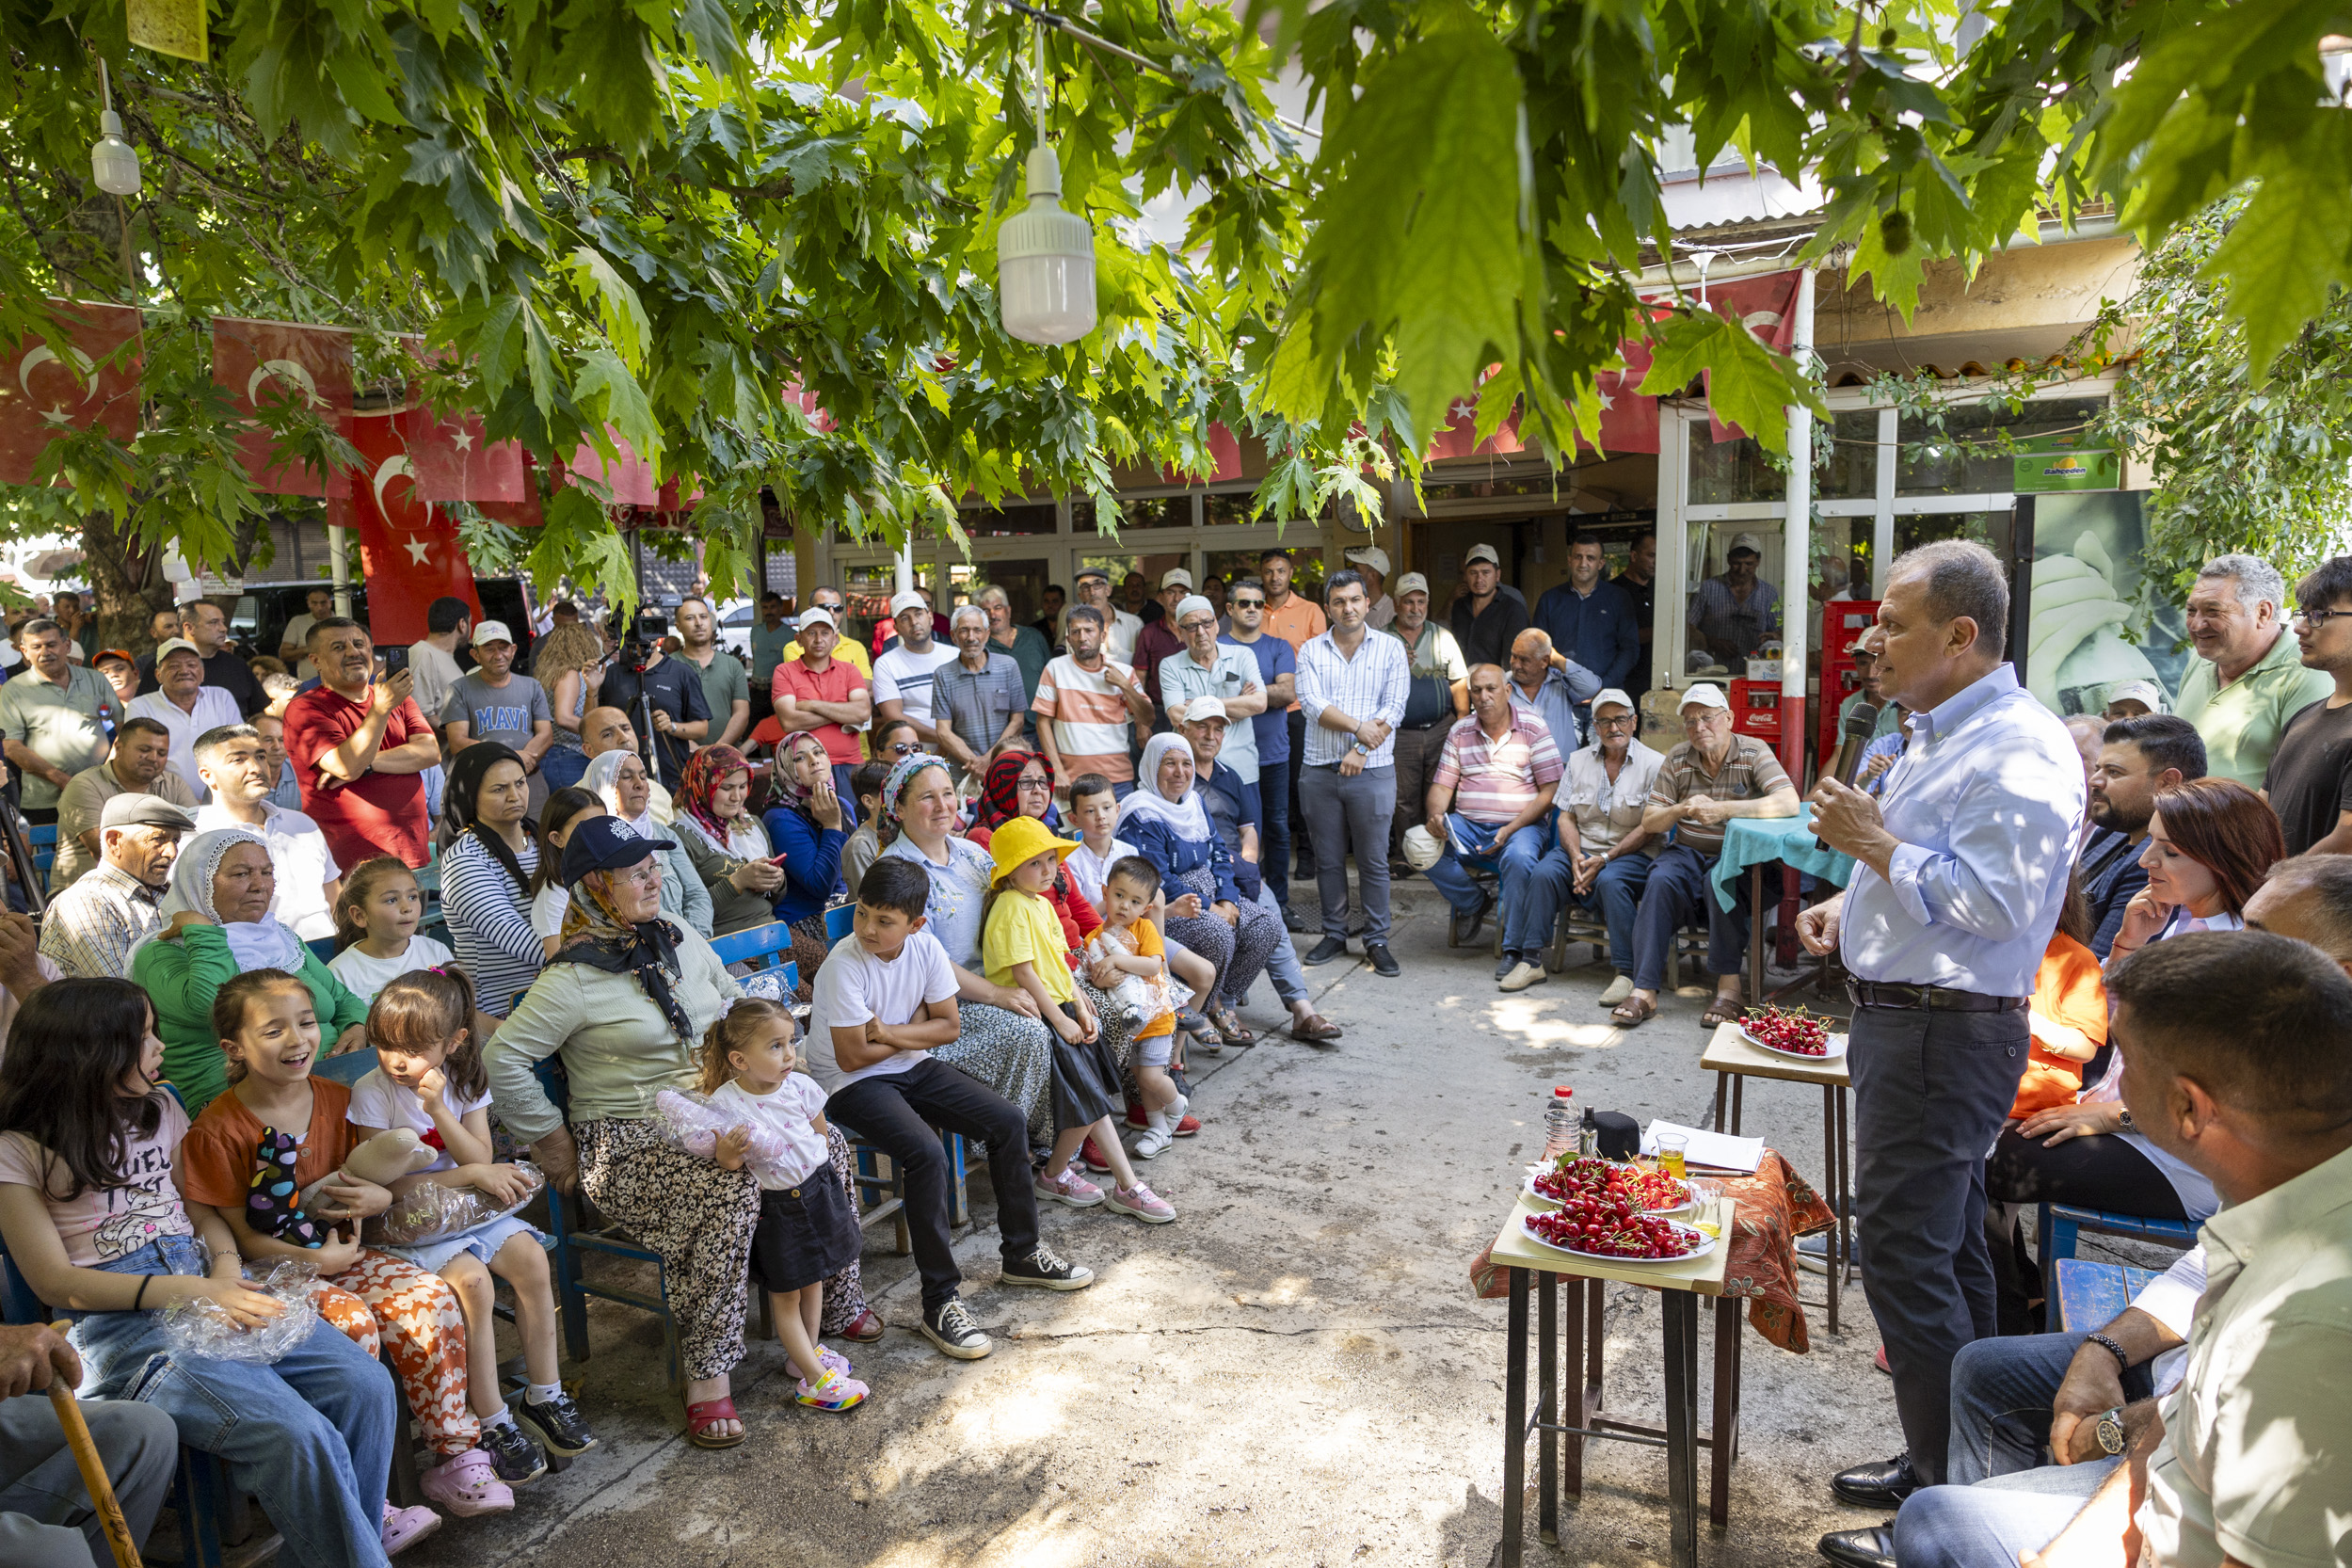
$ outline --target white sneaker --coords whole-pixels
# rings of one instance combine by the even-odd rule
[[[1632,977],[1621,974],[1615,977],[1598,999],[1598,1005],[1613,1008],[1631,995],[1635,987]]]
[[[1146,1128],[1132,1147],[1132,1153],[1139,1159],[1152,1159],[1171,1146],[1174,1141],[1173,1125],[1165,1112],[1146,1112]]]
[[[1548,974],[1542,965],[1522,959],[1500,984],[1500,989],[1506,992],[1519,992],[1548,980]]]

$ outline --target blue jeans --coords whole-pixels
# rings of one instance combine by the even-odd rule
[[[586,770],[587,759],[584,750],[574,746],[553,745],[542,756],[539,772],[552,792],[581,783]]]
[[[284,1538],[286,1560],[301,1568],[385,1568],[381,1518],[399,1409],[391,1372],[323,1319],[304,1340],[271,1366],[171,1354],[166,1350],[161,1311],[104,1311],[79,1316],[70,1336],[88,1368],[85,1398],[135,1400],[170,1414],[184,1444],[225,1460],[233,1484],[256,1496]],[[101,1267],[125,1274],[198,1274],[203,1254],[190,1238],[169,1237]]]
[[[1286,928],[1267,962],[1266,970],[1285,1006],[1306,1000],[1309,995],[1303,968],[1289,933]],[[1270,878],[1262,882],[1256,903],[1279,918],[1281,909],[1269,886]]]
[[[1261,846],[1259,859],[1261,873],[1272,891],[1272,902],[1278,913],[1288,906],[1292,840],[1289,811],[1293,762],[1290,758],[1274,762],[1259,761],[1260,824]]]
[[[1520,829],[1505,843],[1499,859],[1491,853],[1499,825],[1473,822],[1456,811],[1448,813],[1448,841],[1444,856],[1425,873],[1457,913],[1467,915],[1478,907],[1480,894],[1469,875],[1470,869],[1496,872],[1500,887],[1504,952],[1527,954],[1546,947],[1558,914],[1558,894],[1537,870],[1552,847],[1548,819]]]
[[[1565,850],[1555,845],[1536,869],[1537,898],[1546,902],[1554,919],[1564,903],[1600,911],[1608,934],[1609,961],[1616,975],[1631,978],[1636,972],[1635,930],[1639,908],[1656,861],[1650,856],[1636,852],[1612,860],[1600,871],[1591,890],[1581,894],[1573,891],[1574,871]]]
[[[2016,1472],[1969,1486],[1946,1485],[1928,1487],[1907,1497],[1895,1522],[1895,1554],[1902,1568],[2014,1568],[2023,1555],[2040,1552],[2072,1520],[2120,1461],[2112,1460]]]
[[[1670,845],[1654,860],[1641,893],[1634,926],[1634,981],[1637,987],[1653,993],[1661,990],[1676,930],[1704,911],[1709,936],[1708,971],[1715,976],[1737,976],[1744,970],[1749,933],[1749,907],[1745,898],[1736,898],[1734,909],[1725,912],[1715,900],[1708,877],[1718,857],[1679,843]]]
[[[2088,1336],[2075,1332],[1977,1339],[1962,1348],[1954,1360],[1951,1377],[1951,1434],[1945,1475],[1954,1485],[1964,1486],[2048,1465],[2047,1444],[2053,1403],[2073,1354]],[[2153,1391],[2149,1363],[2125,1370],[2121,1382],[2127,1400],[2145,1399]]]

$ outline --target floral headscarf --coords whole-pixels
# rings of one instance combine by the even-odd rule
[[[606,972],[633,974],[647,996],[672,1026],[680,1042],[690,1046],[696,1042],[692,1025],[670,985],[670,975],[683,972],[678,954],[680,935],[679,927],[661,918],[632,923],[622,918],[598,881],[606,873],[592,873],[574,884],[560,936],[562,946],[552,962],[582,964]]]
[[[1045,771],[1048,791],[1056,778],[1051,761],[1041,753],[1012,751],[1002,755],[987,769],[974,825],[991,831],[1023,813],[1017,781],[1032,760]]]
[[[776,748],[776,765],[770,771],[770,786],[789,808],[807,814],[812,792],[811,787],[798,781],[792,774],[792,754],[796,744],[805,740],[823,746],[823,743],[808,730],[794,730],[785,736]]]
[[[709,745],[696,752],[685,763],[675,800],[685,818],[705,833],[713,844],[723,848],[728,843],[731,828],[718,818],[713,803],[714,792],[728,776],[738,771],[747,772],[749,764],[741,751],[731,745]]]
[[[883,788],[877,823],[877,840],[886,849],[901,836],[904,825],[897,807],[906,785],[922,770],[935,767],[946,772],[948,765],[944,759],[935,754],[918,752],[910,755],[893,767]]]

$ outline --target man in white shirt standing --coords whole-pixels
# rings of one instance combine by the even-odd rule
[[[308,664],[306,648],[309,630],[315,622],[333,616],[333,597],[330,587],[319,586],[309,589],[306,595],[306,611],[289,620],[281,635],[278,656],[302,680],[317,673]]]
[[[1395,730],[1404,712],[1410,681],[1408,655],[1400,638],[1373,634],[1364,618],[1369,604],[1363,578],[1352,568],[1342,568],[1325,583],[1330,630],[1308,639],[1298,654],[1298,695],[1307,721],[1299,792],[1316,855],[1323,937],[1302,962],[1310,967],[1330,962],[1347,952],[1349,899],[1345,858],[1353,847],[1365,917],[1364,952],[1377,973],[1393,978],[1401,972],[1387,945],[1390,926],[1388,840],[1396,805]]]
[[[175,637],[158,647],[156,658],[157,691],[138,696],[129,704],[129,716],[149,718],[163,725],[170,736],[170,766],[200,799],[205,787],[193,754],[196,738],[217,727],[244,723],[234,696],[221,687],[204,685],[204,658],[194,643]]]
[[[268,844],[276,882],[269,913],[306,941],[335,936],[333,907],[343,874],[317,823],[305,813],[278,807],[269,798],[277,781],[270,749],[251,725],[232,724],[208,731],[198,738],[193,752],[212,798],[195,815],[197,832],[239,826],[261,836]]]
[[[428,635],[408,647],[408,667],[414,679],[413,696],[421,712],[437,726],[446,706],[450,692],[463,673],[456,659],[455,650],[471,633],[471,610],[464,600],[451,595],[435,600],[427,612]]]
[[[1854,1005],[1848,1057],[1856,1099],[1857,1227],[1866,1293],[1885,1344],[1908,1454],[1843,1472],[1833,1485],[1840,1497],[1869,1507],[1894,1507],[1913,1490],[1945,1480],[1952,1360],[1966,1343],[1994,1331],[1995,1283],[1984,1231],[1984,1162],[2011,1106],[2030,1045],[2028,1008],[2044,951],[2058,919],[2085,813],[2084,768],[2065,726],[2024,690],[2002,657],[2010,607],[2007,574],[1991,551],[1965,541],[1939,541],[1906,552],[1894,563],[1880,613],[1882,688],[1910,712],[1911,746],[1885,776],[1883,802],[1828,778],[1814,792],[1818,838],[1859,861],[1846,893],[1801,915],[1799,931],[1810,952],[1841,951]]]
[[[909,589],[892,597],[892,617],[898,639],[897,645],[874,659],[872,693],[878,723],[903,719],[913,726],[927,750],[939,750],[939,728],[935,720],[934,688],[938,667],[957,657],[954,648],[937,642],[933,635],[934,617],[929,603],[918,593]]]

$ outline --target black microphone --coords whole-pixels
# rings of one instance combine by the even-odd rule
[[[1858,705],[1848,712],[1842,724],[1840,744],[1834,759],[1832,774],[1841,785],[1851,787],[1859,771],[1863,756],[1874,734],[1880,710],[1865,703]],[[1832,853],[1831,847],[1816,837],[1816,848]]]

